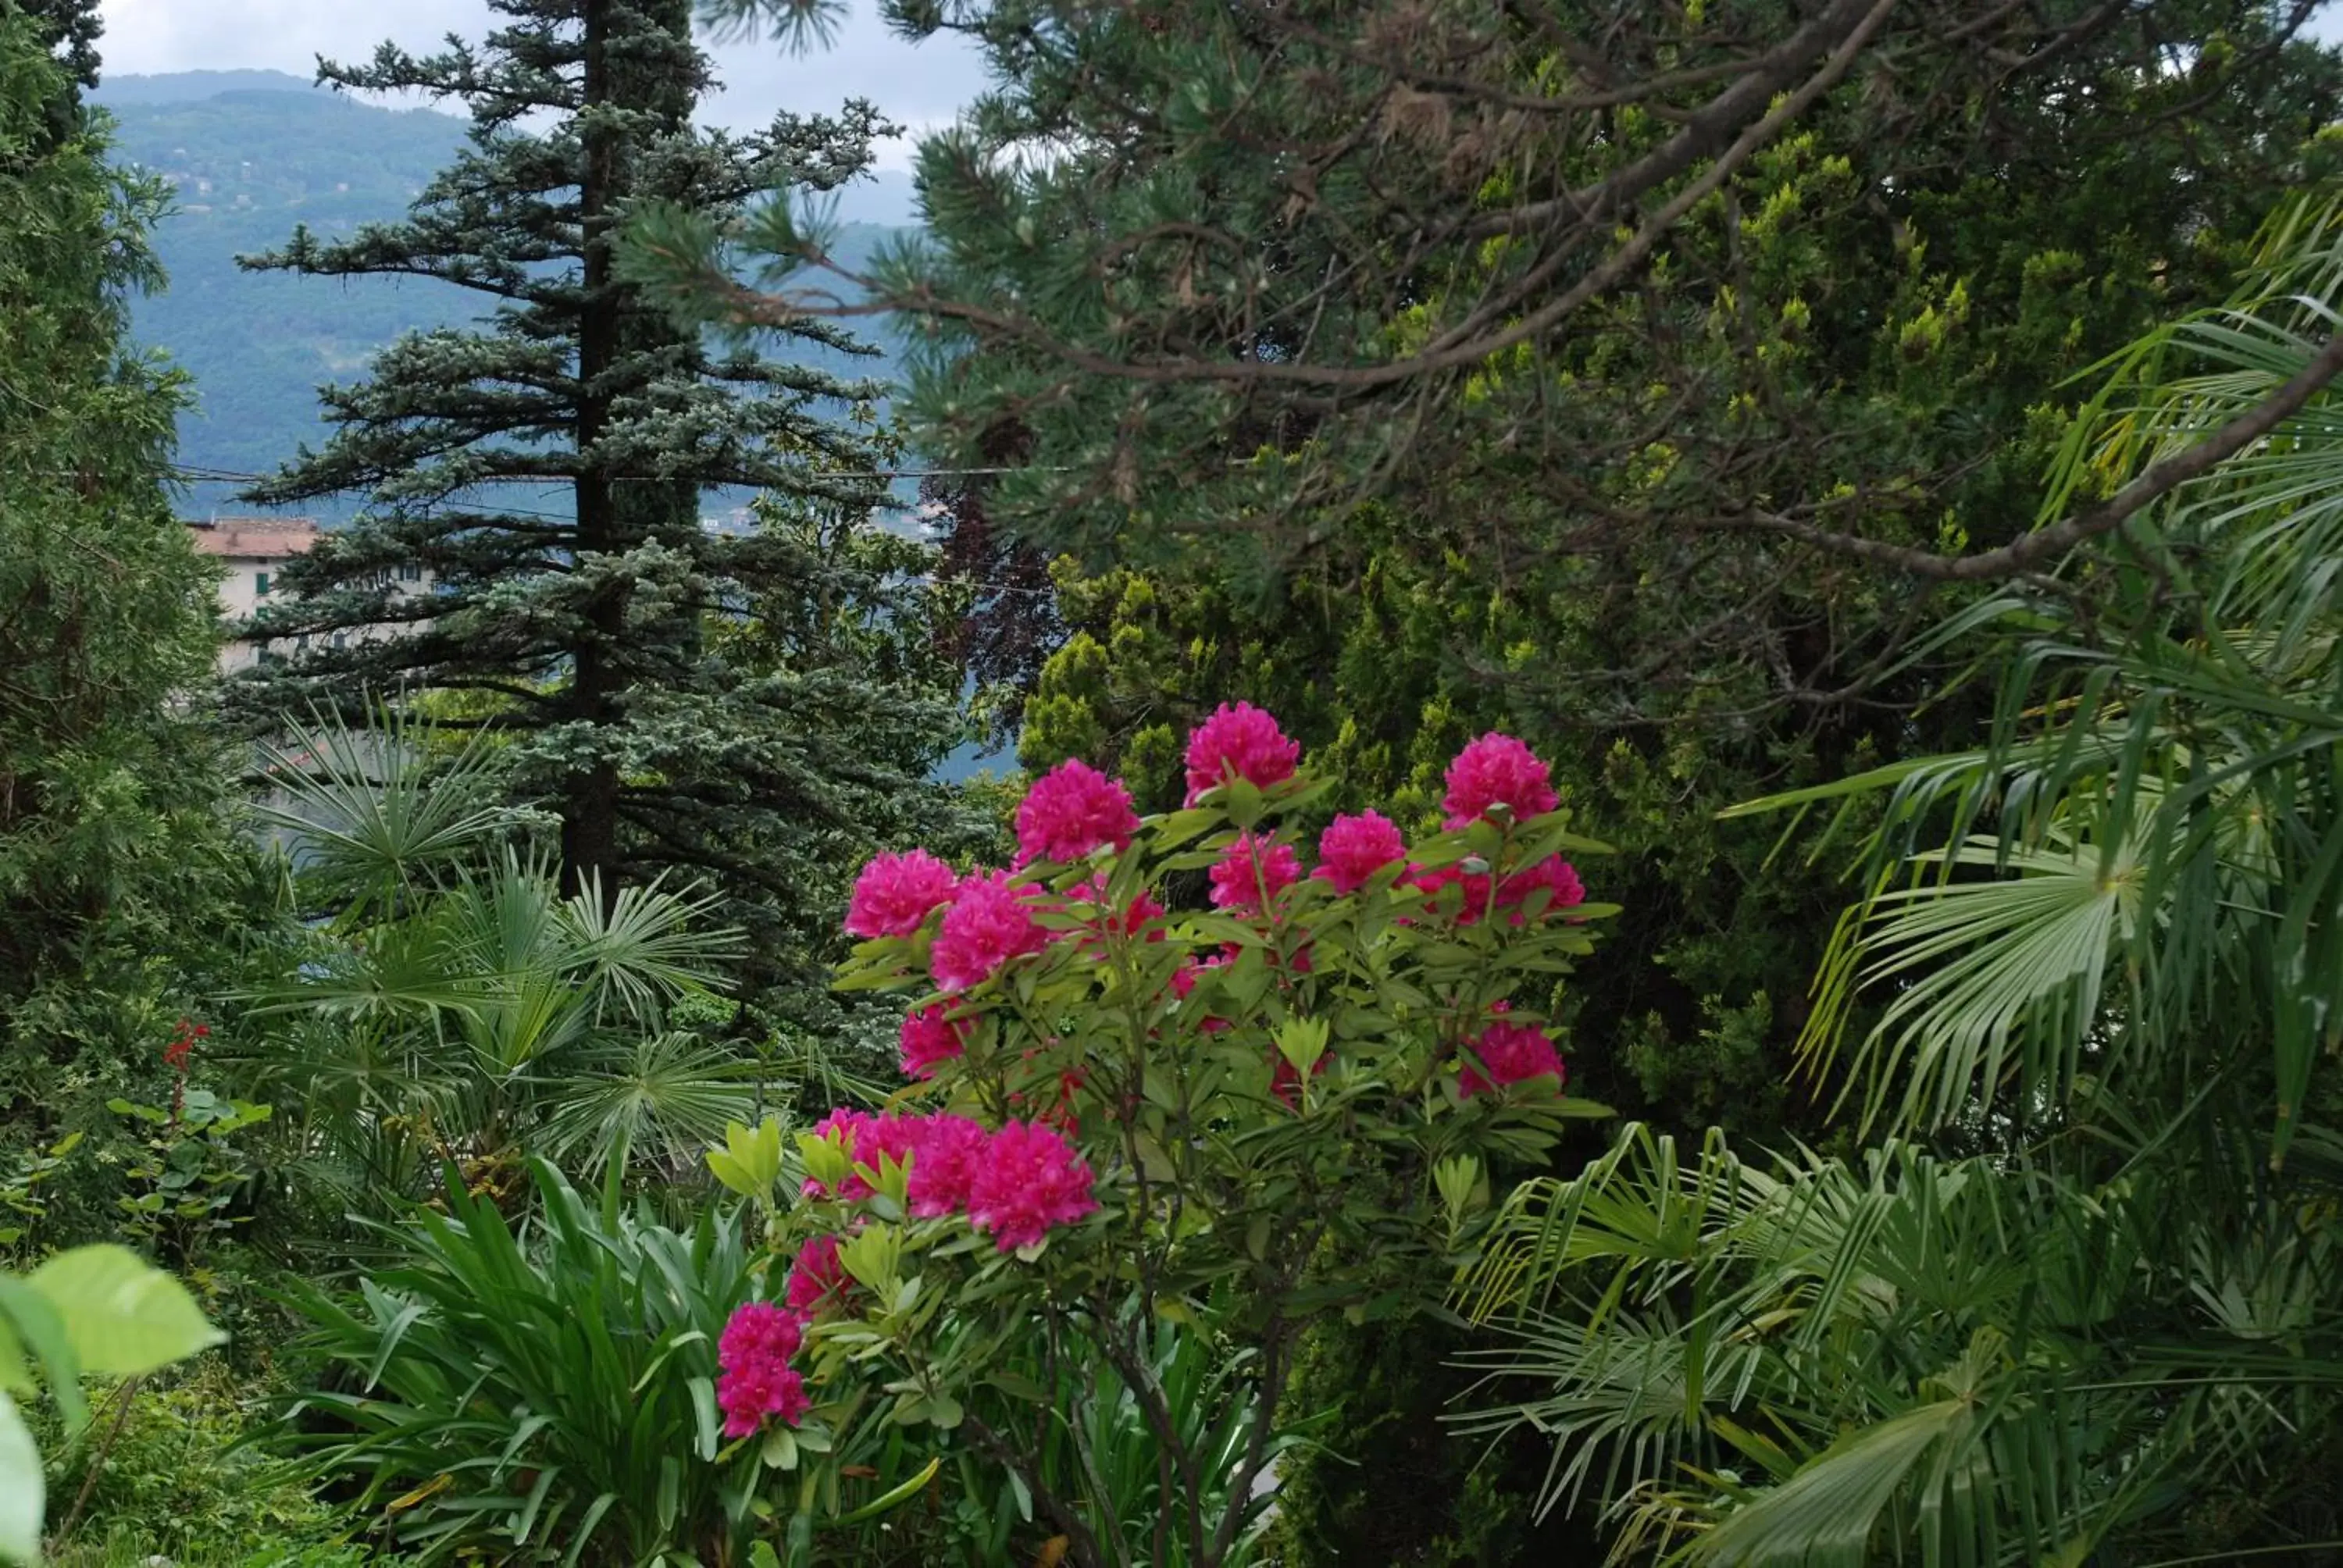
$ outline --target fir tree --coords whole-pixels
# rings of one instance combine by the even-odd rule
[[[759,663],[715,628],[802,601],[850,602],[880,625],[909,627],[923,609],[917,569],[874,568],[846,547],[885,498],[886,445],[870,425],[876,385],[824,368],[777,363],[736,338],[716,347],[613,277],[610,243],[629,203],[657,198],[722,217],[753,192],[830,188],[865,170],[882,122],[859,100],[835,116],[785,116],[745,138],[694,129],[689,116],[711,77],[689,35],[689,0],[495,0],[508,24],[483,41],[419,58],[387,45],[364,66],[321,65],[321,77],[348,90],[415,90],[470,107],[471,145],[417,199],[407,220],[331,241],[300,229],[284,248],[244,265],[337,277],[434,277],[480,296],[488,312],[476,327],[415,334],[382,352],[367,380],[321,392],[335,435],[251,494],[274,506],[353,489],[369,494],[369,510],[283,575],[288,601],[266,608],[255,628],[293,656],[261,671],[246,701],[262,716],[375,689],[458,694],[468,720],[506,731],[514,789],[558,811],[565,881],[615,890],[668,869],[710,877],[733,896],[733,915],[763,930],[766,960],[786,965],[808,903],[822,896],[804,860],[915,830],[940,800],[921,780],[955,739],[956,677],[929,662],[880,659],[854,641]],[[702,497],[735,486],[761,489],[760,525],[735,532],[702,528]],[[786,334],[793,347],[837,365],[866,352],[839,330],[810,325]]]

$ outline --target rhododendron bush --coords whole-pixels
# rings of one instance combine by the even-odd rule
[[[852,1506],[838,1478],[851,1433],[878,1425],[919,1432],[928,1448],[999,1466],[1073,1562],[1226,1563],[1243,1545],[1296,1339],[1322,1313],[1383,1318],[1428,1305],[1473,1255],[1495,1177],[1544,1153],[1568,1120],[1605,1112],[1564,1092],[1565,1054],[1547,1018],[1571,964],[1592,950],[1597,917],[1567,856],[1601,848],[1570,835],[1543,762],[1506,736],[1473,741],[1451,767],[1444,825],[1413,840],[1376,812],[1323,819],[1322,793],[1269,714],[1223,707],[1190,739],[1186,807],[1141,819],[1123,785],[1075,760],[1036,781],[1017,812],[1015,866],[957,875],[924,852],[879,856],[862,873],[844,923],[861,941],[839,983],[901,992],[903,1089],[883,1109],[839,1109],[784,1150],[777,1126],[740,1130],[711,1161],[720,1179],[764,1203],[773,1251],[763,1290],[726,1334],[718,1398],[736,1463],[759,1457],[783,1473],[800,1518]],[[1054,1421],[1056,1367],[1107,1367],[1139,1402],[1161,1471],[1149,1504],[1121,1509],[1084,1479],[1095,1466],[1045,1474],[1034,1433]],[[1147,1344],[1170,1323],[1248,1373],[1216,1385],[1246,1413],[1245,1440],[1210,1461],[1176,1439],[1185,1414],[1145,1374]],[[880,1474],[866,1489],[918,1479]]]

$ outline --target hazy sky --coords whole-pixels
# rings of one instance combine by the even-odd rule
[[[492,24],[486,0],[379,0],[362,5],[344,0],[102,0],[104,71],[110,75],[205,69],[266,68],[311,77],[318,54],[341,61],[365,57],[386,37],[416,50],[434,46],[450,31],[476,38]],[[981,68],[974,54],[948,36],[915,45],[893,36],[877,19],[871,0],[857,0],[833,49],[798,58],[769,39],[711,47],[726,92],[707,109],[705,118],[735,127],[762,123],[779,107],[810,113],[834,108],[847,97],[866,96],[898,121],[915,128],[948,120],[981,85]],[[900,141],[882,152],[882,164],[907,164],[908,146]]]
[[[309,77],[318,54],[343,60],[367,55],[383,37],[417,49],[431,46],[451,31],[476,37],[491,20],[485,0],[377,0],[367,5],[343,0],[102,0],[104,69],[112,74],[144,74],[199,69],[270,68]],[[817,112],[856,95],[869,98],[899,121],[916,129],[945,121],[981,86],[981,68],[973,52],[948,36],[912,45],[895,37],[877,20],[873,0],[850,0],[850,16],[830,51],[799,58],[768,39],[713,47],[726,91],[708,107],[707,118],[735,127],[762,123],[779,107]],[[2309,28],[2314,36],[2343,40],[2343,5],[2328,0]],[[898,166],[909,162],[908,144],[899,141],[882,151],[881,164]]]

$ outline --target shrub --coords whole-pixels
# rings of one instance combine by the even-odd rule
[[[861,1494],[840,1486],[840,1454],[871,1427],[924,1431],[937,1457],[965,1446],[1001,1470],[1067,1561],[1218,1566],[1243,1556],[1260,1526],[1267,1466],[1292,1437],[1275,1415],[1305,1332],[1316,1321],[1398,1322],[1435,1301],[1485,1227],[1493,1161],[1541,1155],[1569,1119],[1606,1113],[1561,1092],[1564,1065],[1541,1014],[1608,908],[1588,904],[1564,851],[1601,849],[1569,834],[1541,762],[1508,737],[1475,740],[1452,767],[1445,829],[1412,844],[1373,813],[1328,826],[1307,875],[1299,825],[1322,793],[1269,715],[1240,706],[1213,715],[1189,743],[1186,809],[1141,821],[1121,784],[1072,762],[1038,782],[1019,811],[1020,868],[950,880],[920,856],[883,856],[866,870],[848,916],[862,942],[840,983],[908,993],[903,1063],[918,1081],[883,1115],[839,1111],[799,1141],[799,1164],[785,1168],[778,1126],[737,1132],[712,1161],[721,1180],[778,1211],[774,1302],[747,1304],[728,1332],[719,1392],[736,1464],[796,1473],[784,1552],[810,1556],[815,1526],[897,1496],[915,1476],[879,1473]],[[1154,1440],[1150,1491],[1132,1503],[1094,1416],[1127,1407]],[[1177,1325],[1213,1374],[1176,1391],[1158,1370],[1164,1324]],[[1023,1372],[1011,1352],[1037,1326],[1081,1396]],[[1172,914],[1163,905],[1200,873],[1212,907]],[[1071,1451],[1062,1490],[1043,1462],[1056,1443]]]
[[[78,1504],[79,1520],[71,1536],[57,1543],[58,1568],[94,1568],[162,1555],[183,1568],[206,1564],[304,1564],[304,1568],[336,1568],[358,1550],[344,1543],[354,1522],[312,1494],[297,1466],[247,1442],[256,1402],[253,1389],[215,1355],[168,1386],[122,1384],[93,1399],[94,1418],[78,1441],[52,1448],[49,1489],[54,1523]]]

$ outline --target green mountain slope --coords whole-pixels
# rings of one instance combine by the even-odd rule
[[[180,459],[187,467],[247,474],[269,470],[327,433],[316,410],[320,382],[356,377],[372,353],[404,332],[468,319],[479,311],[478,298],[428,279],[354,282],[240,272],[234,256],[279,246],[300,222],[327,235],[396,218],[463,141],[465,122],[430,110],[387,108],[354,100],[273,72],[224,72],[108,79],[94,96],[117,118],[120,155],[171,180],[179,209],[160,226],[156,241],[172,282],[166,293],[136,303],[133,324],[139,342],[166,351],[195,377],[197,407],[181,425]],[[233,482],[193,483],[186,503],[190,511],[238,510]],[[861,252],[893,231],[858,224],[840,249]],[[858,373],[885,375],[884,359],[856,363]],[[355,497],[339,507],[309,508],[335,518],[355,508]]]

